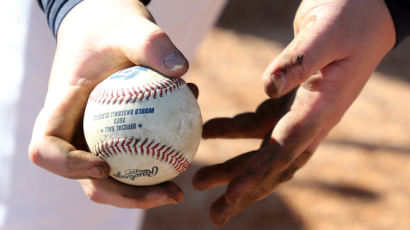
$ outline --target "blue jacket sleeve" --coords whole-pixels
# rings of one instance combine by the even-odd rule
[[[71,9],[73,9],[76,5],[82,1],[83,0],[37,0],[38,3],[40,7],[45,13],[47,18],[48,24],[55,37],[56,37],[58,29],[63,19]],[[151,0],[140,0],[144,5],[148,5],[149,1]]]
[[[389,10],[393,20],[395,26],[396,34],[396,46],[403,40],[410,35],[410,0],[385,0],[385,2]]]

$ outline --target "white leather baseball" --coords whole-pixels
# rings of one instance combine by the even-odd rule
[[[200,110],[197,101],[183,79],[175,79],[167,78],[152,70],[141,66],[135,66],[115,73],[96,86],[90,95],[84,115],[84,132],[87,143],[91,152],[102,158],[109,164],[111,169],[110,174],[115,180],[134,185],[151,185],[170,180],[186,170],[189,166],[198,148],[202,132],[202,120]]]

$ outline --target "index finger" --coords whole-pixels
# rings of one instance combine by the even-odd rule
[[[243,113],[231,118],[225,117],[211,119],[204,124],[203,129],[203,138],[263,138],[266,133],[275,126],[279,119],[285,114],[294,98],[294,91],[278,99],[268,99],[261,103],[254,112]]]
[[[31,146],[29,152],[29,156],[32,162],[45,169],[58,175],[73,179],[90,178],[108,178],[110,169],[108,165],[104,160],[85,151],[77,150],[74,146],[63,140],[57,137],[50,136],[46,136],[35,141],[37,142]]]

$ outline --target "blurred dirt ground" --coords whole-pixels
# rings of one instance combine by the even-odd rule
[[[410,38],[385,58],[371,78],[362,93],[340,122],[322,143],[312,159],[300,170],[292,181],[282,185],[271,195],[262,201],[254,204],[246,210],[235,217],[223,227],[217,228],[210,224],[208,216],[210,204],[224,192],[224,187],[202,192],[195,191],[191,184],[193,174],[202,166],[224,161],[234,156],[258,148],[260,140],[206,140],[202,142],[193,166],[184,174],[175,180],[184,190],[186,199],[179,205],[162,207],[147,211],[143,229],[152,230],[172,229],[185,230],[231,229],[236,230],[248,229],[311,230],[360,230],[364,229],[381,230],[410,230],[410,46]],[[196,83],[200,89],[199,101],[203,114],[204,121],[214,117],[235,115],[242,112],[253,111],[259,103],[266,99],[260,79],[266,66],[284,47],[292,39],[292,20],[297,8],[299,1],[262,0],[258,1],[234,0],[228,4],[216,26],[209,34],[199,48],[195,62],[191,64],[189,80]]]

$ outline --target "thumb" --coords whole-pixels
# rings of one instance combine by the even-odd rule
[[[292,41],[271,63],[267,68],[263,76],[263,80],[266,94],[273,98],[277,98],[286,94],[295,88],[314,74],[330,63],[342,57],[340,49],[341,48],[334,44],[338,41],[337,32],[332,29],[332,28],[321,23],[316,23],[316,21],[312,21],[299,32]]]
[[[133,64],[146,66],[155,70],[169,77],[179,77],[187,72],[189,65],[187,60],[182,53],[178,50],[169,37],[164,31],[151,21],[146,19],[141,19],[142,21],[135,25],[130,25],[130,28],[137,28],[135,29],[126,28],[128,33],[120,33],[123,34],[127,34],[120,44],[120,46],[123,52]]]

